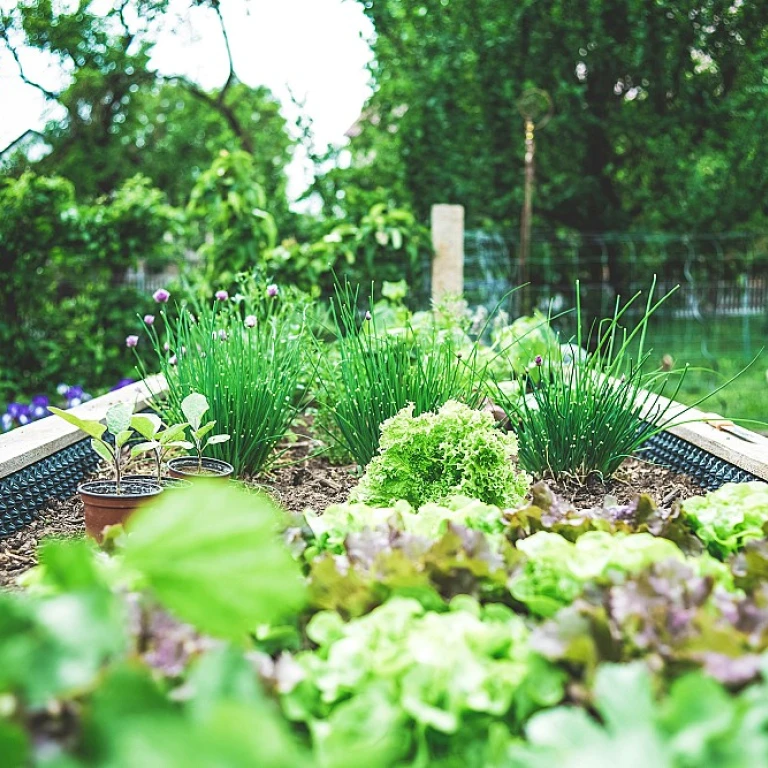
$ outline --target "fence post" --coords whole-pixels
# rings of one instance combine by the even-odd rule
[[[432,299],[436,300],[447,294],[463,294],[464,244],[464,208],[460,205],[438,204],[431,207],[431,227],[432,243],[435,254],[432,264]]]

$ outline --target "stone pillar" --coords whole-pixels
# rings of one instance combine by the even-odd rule
[[[463,294],[464,228],[464,208],[460,205],[437,204],[431,207],[431,225],[432,243],[435,253],[432,265],[432,299],[436,300],[447,294]]]

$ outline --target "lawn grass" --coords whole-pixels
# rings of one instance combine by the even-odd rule
[[[732,419],[750,419],[766,422],[764,426],[746,424],[745,427],[768,433],[768,348],[761,353],[761,349],[768,346],[767,319],[762,317],[709,319],[702,323],[691,319],[654,317],[649,325],[648,341],[653,350],[651,361],[655,366],[661,365],[666,354],[672,358],[674,368],[682,368],[685,364],[706,370],[689,370],[677,398],[680,402],[691,404],[712,391],[743,369],[759,354],[757,360],[732,383],[699,406],[703,410],[717,413]],[[672,377],[670,384],[677,384],[677,377]]]

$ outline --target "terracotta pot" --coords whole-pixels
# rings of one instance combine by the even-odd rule
[[[191,482],[183,479],[172,477],[161,477],[158,484],[165,490],[176,490],[189,487],[191,486]],[[140,481],[138,482],[157,484],[158,482],[156,475],[144,474],[122,476],[124,481]]]
[[[198,473],[198,458],[193,456],[184,456],[169,460],[167,464],[169,474],[173,478],[178,478],[188,480],[208,479],[227,480],[232,476],[234,469],[232,465],[224,461],[205,457],[202,460],[203,473]]]
[[[117,493],[116,481],[101,480],[86,482],[79,486],[78,491],[83,502],[86,532],[97,541],[102,542],[104,528],[111,525],[124,524],[134,510],[144,502],[160,494],[164,489],[154,481],[130,480],[126,479],[121,480],[121,494]]]

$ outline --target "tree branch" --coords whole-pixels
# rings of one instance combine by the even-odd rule
[[[218,102],[222,104],[225,95],[229,87],[237,78],[235,73],[233,56],[229,38],[219,4],[214,2],[213,7],[218,18],[220,27],[224,41],[229,65],[229,71],[227,79],[218,96]]]
[[[221,95],[213,96],[183,76],[163,76],[159,74],[155,74],[159,80],[180,85],[192,95],[218,111],[241,142],[242,148],[250,154],[254,154],[254,147],[252,139],[245,130],[231,107],[223,102]]]
[[[58,101],[61,95],[47,89],[43,86],[27,77],[17,51],[11,44],[8,38],[6,28],[0,31],[0,37],[16,62],[21,80],[26,84],[35,88],[45,95],[46,99]]]

